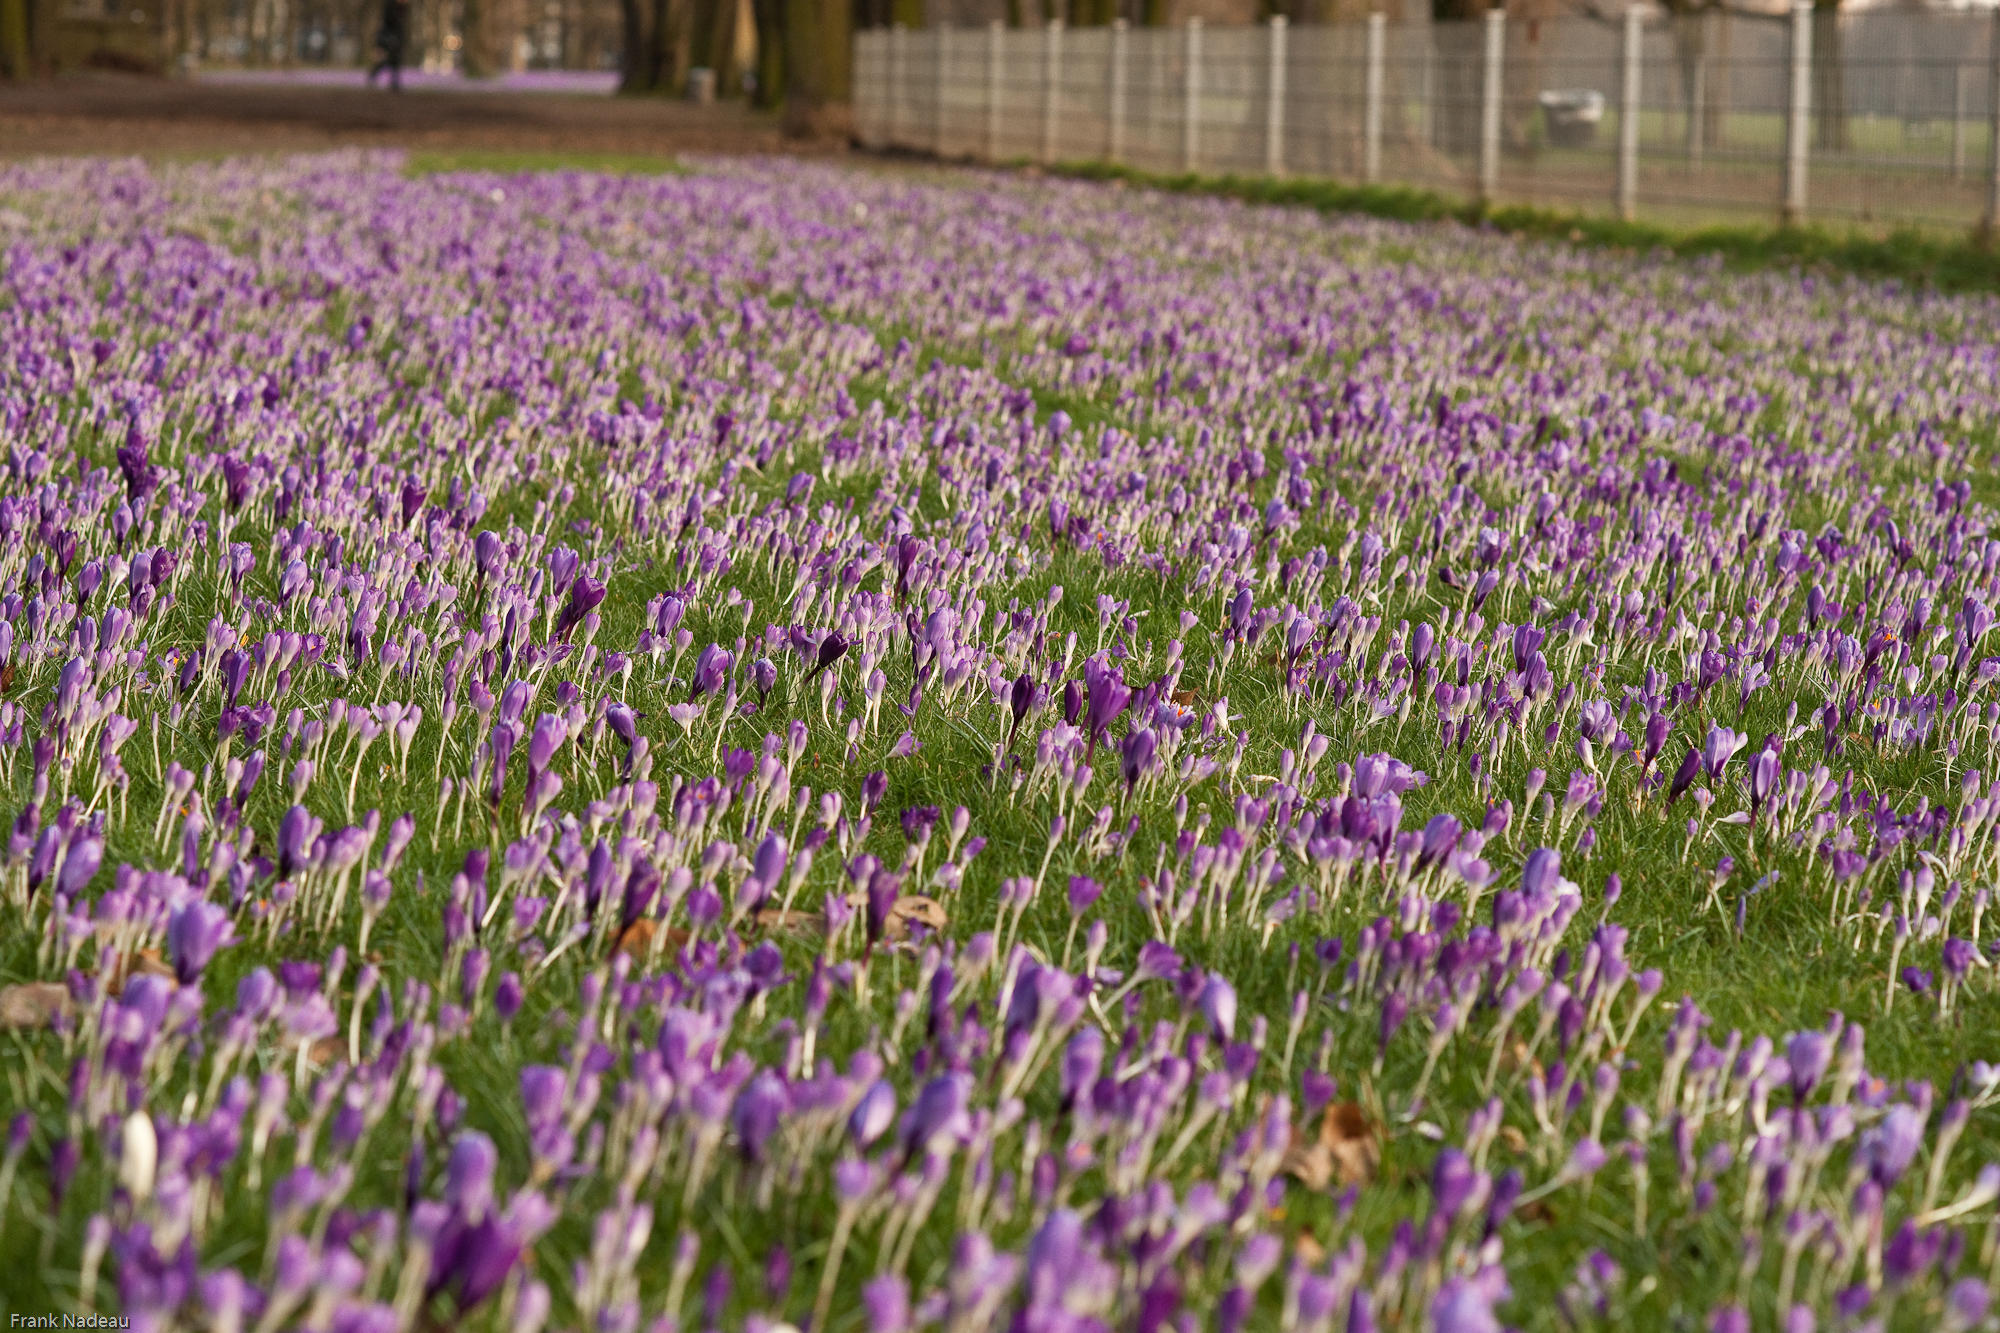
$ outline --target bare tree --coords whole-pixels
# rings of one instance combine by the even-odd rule
[[[1840,19],[1840,0],[1813,0],[1811,41],[1813,86],[1812,93],[1815,126],[1814,146],[1821,151],[1844,152],[1852,148],[1846,91],[1842,26]]]
[[[0,0],[0,75],[15,80],[26,78],[30,72],[32,62],[29,28],[28,0]]]
[[[784,0],[784,32],[786,76],[784,119],[787,132],[805,137],[844,136],[851,130],[851,47],[855,16],[855,0]]]

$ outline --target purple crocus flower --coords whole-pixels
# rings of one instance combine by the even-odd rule
[[[969,1076],[954,1073],[942,1075],[927,1082],[904,1117],[901,1129],[901,1145],[906,1160],[926,1154],[942,1141],[962,1133],[967,1125],[967,1106],[969,1091]]]
[[[895,1091],[887,1082],[878,1080],[872,1084],[856,1103],[847,1120],[847,1134],[857,1148],[865,1150],[882,1137],[894,1122],[897,1106]]]
[[[737,1095],[730,1112],[730,1124],[745,1160],[759,1164],[765,1160],[765,1146],[783,1118],[790,1100],[784,1081],[774,1072],[766,1069],[753,1076]]]
[[[177,980],[182,985],[192,985],[218,951],[234,938],[234,925],[225,909],[205,900],[194,900],[176,909],[170,917],[167,932],[168,955]]]
[[[605,583],[580,573],[569,584],[567,601],[558,618],[556,629],[556,640],[565,642],[577,626],[604,601],[607,592]]]

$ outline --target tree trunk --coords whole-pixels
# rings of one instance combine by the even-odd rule
[[[1846,105],[1842,38],[1837,0],[1815,0],[1812,27],[1812,90],[1815,126],[1815,147],[1822,151],[1847,152],[1852,147]]]
[[[652,0],[648,37],[644,69],[644,91],[656,92],[666,87],[672,77],[674,28],[673,0]]]
[[[461,62],[464,75],[474,78],[486,78],[494,72],[490,40],[492,26],[488,0],[462,0]]]
[[[725,95],[733,83],[734,47],[736,28],[736,0],[693,0],[690,66],[705,66],[713,72],[717,96]]]
[[[1530,152],[1537,142],[1537,124],[1540,114],[1537,98],[1546,85],[1547,32],[1544,25],[1554,17],[1554,7],[1545,0],[1515,0],[1507,6],[1508,18],[1502,68],[1502,141],[1509,152]],[[1481,56],[1480,77],[1482,92],[1484,80],[1484,32],[1480,34]]]
[[[757,36],[757,59],[755,105],[766,110],[778,108],[785,102],[787,78],[784,20],[785,0],[751,0]]]
[[[1484,80],[1484,31],[1479,25],[1486,8],[1482,0],[1433,0],[1432,44],[1432,146],[1449,154],[1473,154],[1479,150]]]
[[[1684,146],[1687,157],[1693,160],[1706,142],[1696,134],[1706,135],[1709,131],[1701,114],[1703,110],[1707,32],[1707,17],[1702,11],[1681,9],[1673,11],[1673,32],[1682,99],[1688,128]]]
[[[27,78],[31,67],[28,28],[27,0],[0,0],[0,74],[9,79],[20,80]]]
[[[785,129],[797,137],[846,137],[851,131],[851,47],[853,23],[852,0],[784,0],[787,78]]]
[[[622,37],[620,91],[624,93],[636,93],[646,90],[646,57],[647,51],[644,0],[620,0],[621,33]]]

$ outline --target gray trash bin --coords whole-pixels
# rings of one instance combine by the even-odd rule
[[[1587,147],[1594,139],[1605,110],[1605,97],[1595,90],[1572,89],[1543,91],[1537,99],[1542,112],[1548,140],[1553,146],[1565,148]]]
[[[705,67],[696,67],[689,70],[687,81],[687,100],[699,104],[707,104],[715,101],[716,89],[715,70]]]

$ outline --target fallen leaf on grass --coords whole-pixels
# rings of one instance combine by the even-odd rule
[[[67,1011],[70,1003],[67,988],[58,983],[37,982],[0,987],[0,1031],[15,1030],[34,1030],[48,1027],[57,1017]]]
[[[885,928],[885,939],[896,943],[910,938],[913,926],[921,926],[933,932],[941,932],[948,925],[948,917],[942,905],[931,897],[911,894],[897,898],[891,908]]]
[[[660,934],[658,923],[651,919],[643,918],[634,922],[621,933],[614,947],[613,954],[624,953],[638,959],[651,956],[655,946],[655,935]],[[679,928],[667,928],[661,936],[660,951],[670,954],[676,953],[688,943],[691,937],[687,931]]]
[[[948,916],[942,904],[935,899],[924,895],[908,894],[896,898],[890,908],[883,932],[883,944],[908,943],[912,938],[912,927],[920,926],[934,933],[943,931],[948,924]],[[868,905],[866,891],[857,891],[849,895],[848,901],[857,913],[866,913]]]
[[[1372,1183],[1379,1169],[1381,1152],[1378,1132],[1358,1103],[1343,1102],[1328,1107],[1321,1120],[1316,1138],[1304,1140],[1296,1130],[1280,1167],[1313,1190],[1324,1190],[1336,1182],[1343,1187]]]
[[[129,955],[121,954],[113,955],[109,967],[103,972],[107,993],[114,997],[121,995],[126,984],[133,976],[152,975],[173,979],[173,969],[164,959],[159,950],[151,948],[142,948]]]
[[[810,934],[824,934],[825,918],[823,913],[794,909],[762,908],[752,914],[751,923],[755,929],[769,933]]]

